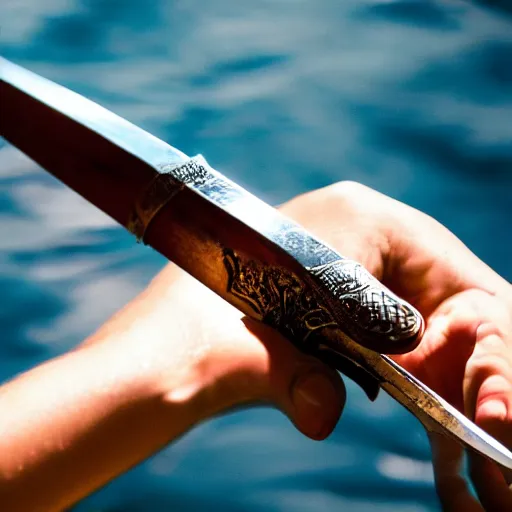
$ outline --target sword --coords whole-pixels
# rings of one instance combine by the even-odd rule
[[[248,316],[272,326],[302,350],[320,358],[358,383],[373,401],[381,387],[417,417],[427,430],[450,437],[467,448],[497,463],[505,474],[512,475],[512,453],[393,360],[378,351],[384,346],[389,353],[402,353],[415,347],[421,339],[425,325],[420,313],[385,287],[358,263],[344,257],[301,227],[212,168],[200,154],[192,158],[88,99],[10,62],[0,57],[0,134],[48,171],[132,232],[137,238],[171,260]]]

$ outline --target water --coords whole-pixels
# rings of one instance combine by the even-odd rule
[[[222,1],[46,0],[3,0],[0,6],[0,54],[88,96],[190,154],[203,153],[214,166],[273,204],[296,194],[344,179],[357,180],[430,213],[453,230],[470,248],[505,277],[512,279],[512,221],[512,3],[411,0]],[[342,420],[328,442],[317,443],[301,438],[278,413],[267,408],[238,412],[207,423],[77,506],[76,511],[291,511],[348,510],[360,512],[438,510],[426,438],[417,421],[384,395],[373,405],[350,382],[348,405]],[[1,308],[0,379],[5,379],[75,345],[142,288],[165,262],[150,250],[140,246],[110,220],[70,192],[5,143],[0,141],[0,256]]]

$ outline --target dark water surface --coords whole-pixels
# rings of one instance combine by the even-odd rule
[[[447,225],[482,258],[510,281],[512,272],[512,2],[332,0],[187,1],[83,0],[0,0],[0,54],[97,101],[190,154],[203,153],[215,167],[272,203],[280,202],[300,192],[345,179],[357,180],[424,210]],[[76,507],[76,511],[290,511],[301,512],[347,510],[361,512],[438,510],[426,438],[417,421],[384,395],[371,405],[356,387],[348,383],[348,407],[333,436],[322,444],[301,438],[277,412],[266,409],[239,412],[208,422]],[[165,261],[148,249],[138,245],[125,232],[0,140],[0,264],[1,308],[0,377],[1,381],[75,345],[146,284]]]

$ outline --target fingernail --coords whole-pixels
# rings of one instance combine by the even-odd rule
[[[334,427],[341,412],[341,399],[339,392],[331,378],[323,373],[318,372],[306,375],[298,380],[293,388],[292,397],[300,427],[307,435],[315,439],[323,439],[331,432]]]
[[[491,398],[479,404],[477,414],[480,421],[488,422],[491,421],[499,421],[506,422],[508,415],[508,411],[506,403],[503,400]]]

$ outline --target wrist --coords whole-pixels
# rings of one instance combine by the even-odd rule
[[[167,336],[151,332],[151,325],[156,325],[148,318],[142,318],[120,331],[119,324],[113,329],[106,329],[86,342],[86,346],[93,344],[104,371],[117,374],[120,385],[125,384],[127,399],[158,404],[155,410],[159,416],[158,420],[164,428],[167,442],[209,417],[246,401],[246,397],[256,395],[260,374],[266,370],[267,361],[265,349],[258,338],[247,329],[238,311],[225,311],[216,324],[209,322],[207,328],[198,317],[192,323],[189,315],[180,315],[175,308],[175,332]],[[157,331],[163,331],[160,325]]]

